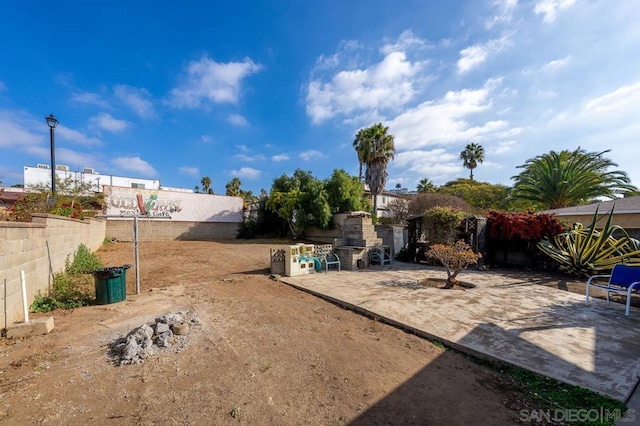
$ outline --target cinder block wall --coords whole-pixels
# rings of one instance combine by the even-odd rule
[[[20,272],[25,271],[29,306],[38,292],[45,293],[51,283],[51,271],[56,272],[63,270],[67,256],[72,255],[80,244],[84,244],[92,251],[97,250],[104,241],[106,225],[106,220],[88,219],[83,221],[46,214],[33,215],[32,223],[0,222],[0,297],[3,301],[2,326],[24,320]]]
[[[139,219],[138,224],[138,241],[162,241],[185,240],[201,241],[225,239],[235,239],[240,223],[206,222],[174,221]],[[108,220],[106,226],[106,234],[107,238],[114,238],[120,241],[133,241],[133,234],[134,220],[118,220]]]

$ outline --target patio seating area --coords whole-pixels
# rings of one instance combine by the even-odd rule
[[[592,299],[589,306],[585,305],[585,296],[537,284],[533,281],[489,271],[463,271],[458,279],[474,284],[476,288],[464,291],[441,289],[421,286],[418,282],[427,277],[446,278],[446,272],[441,268],[395,262],[388,268],[369,268],[357,271],[342,271],[335,273],[282,277],[281,281],[300,289],[422,336],[441,341],[449,346],[478,356],[491,358],[520,367],[624,401],[631,397],[640,376],[640,310],[631,306],[631,316],[624,317],[624,305],[613,306],[601,299]]]

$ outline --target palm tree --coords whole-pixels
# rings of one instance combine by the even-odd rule
[[[475,143],[471,143],[466,145],[465,149],[460,153],[460,158],[463,162],[464,167],[470,169],[470,180],[473,180],[473,169],[477,167],[478,163],[482,164],[484,159],[484,148],[480,145]]]
[[[436,192],[436,187],[428,178],[424,178],[418,183],[417,188],[417,192],[420,193],[425,193]]]
[[[370,127],[362,129],[358,132],[354,141],[354,146],[356,150],[360,164],[360,177],[362,173],[362,166],[366,165],[365,180],[373,197],[373,213],[377,215],[377,195],[383,191],[386,184],[387,174],[386,168],[389,161],[394,158],[395,152],[394,139],[393,135],[387,134],[388,128],[382,125],[382,123],[377,123]]]
[[[525,169],[518,175],[511,178],[515,180],[512,197],[516,199],[531,201],[539,204],[545,208],[552,209],[584,204],[597,197],[615,198],[618,194],[637,194],[637,188],[631,184],[628,176],[625,172],[616,170],[608,171],[610,167],[617,167],[617,164],[604,157],[608,150],[599,153],[586,151],[579,148],[574,151],[565,150],[558,152],[553,151],[528,160],[517,168]]]
[[[200,188],[197,184],[194,188],[194,192],[197,193],[201,192],[200,191]]]
[[[211,179],[208,177],[206,176],[202,178],[201,182],[202,188],[202,192],[205,193],[212,193],[211,185],[212,183]]]
[[[367,157],[371,150],[371,145],[370,147],[371,140],[367,132],[370,129],[363,129],[365,128],[359,130],[353,142],[353,146],[356,151],[359,163],[359,180],[362,181],[363,175],[363,166],[366,162]]]
[[[239,196],[240,194],[241,181],[238,177],[234,177],[233,179],[226,184],[226,195],[229,196]]]

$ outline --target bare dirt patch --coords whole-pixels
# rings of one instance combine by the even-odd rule
[[[144,242],[140,244],[141,294],[135,295],[135,278],[133,268],[127,272],[128,292],[127,300],[114,304],[54,312],[56,327],[51,334],[26,340],[2,340],[0,347],[0,424],[186,424],[315,425],[354,424],[512,425],[517,422],[521,408],[536,408],[510,379],[455,352],[387,325],[379,323],[268,278],[269,248],[276,247],[278,242],[227,242]],[[113,341],[158,316],[179,310],[196,313],[202,332],[192,334],[183,350],[149,357],[137,365],[114,366],[108,355]],[[105,245],[98,253],[107,267],[133,263],[133,248],[129,242]]]

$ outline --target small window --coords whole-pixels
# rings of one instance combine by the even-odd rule
[[[145,188],[145,184],[137,183],[132,183],[131,186],[133,188],[139,189],[143,189]]]

